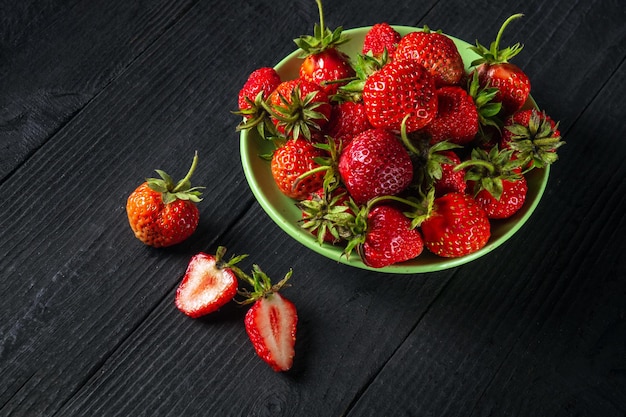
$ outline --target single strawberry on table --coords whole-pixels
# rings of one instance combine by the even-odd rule
[[[165,247],[177,244],[189,238],[196,229],[199,221],[199,211],[195,203],[201,201],[200,195],[202,187],[191,187],[191,177],[197,165],[198,157],[196,152],[191,166],[186,176],[176,183],[168,174],[161,170],[155,170],[161,178],[149,178],[134,190],[127,199],[126,210],[130,226],[137,238],[147,245],[155,247]]]
[[[314,35],[305,35],[293,40],[302,51],[300,57],[304,59],[299,70],[299,75],[301,79],[316,83],[329,95],[335,94],[339,86],[344,84],[356,74],[350,63],[350,58],[336,47],[350,40],[343,34],[341,26],[332,31],[325,26],[321,0],[316,0],[319,12],[320,23],[314,27]]]
[[[243,290],[239,292],[245,299],[239,304],[252,304],[245,316],[244,323],[247,334],[258,356],[271,366],[274,371],[287,371],[292,367],[295,354],[295,346],[298,317],[297,310],[293,302],[283,296],[280,292],[292,275],[291,269],[279,283],[272,284],[270,279],[257,265],[253,265],[252,277],[239,271],[238,277],[246,281],[252,288],[251,290]]]
[[[476,42],[476,46],[469,48],[481,56],[470,64],[477,73],[481,87],[493,87],[499,89],[493,101],[501,102],[503,115],[509,115],[521,108],[528,98],[531,88],[530,78],[520,67],[508,61],[521,51],[523,47],[520,43],[500,50],[500,42],[504,31],[510,22],[523,16],[523,14],[515,14],[506,19],[502,25],[495,39],[488,48]]]
[[[450,38],[438,31],[431,31],[426,25],[422,31],[411,32],[403,36],[397,46],[393,56],[393,61],[404,60],[415,60],[424,66],[433,77],[437,86],[450,85],[458,85],[461,81],[465,73],[465,67],[461,56],[455,44]]]
[[[180,311],[193,318],[201,317],[217,310],[232,300],[237,295],[238,283],[237,276],[231,267],[248,255],[243,255],[231,258],[228,262],[223,260],[227,248],[219,247],[215,255],[200,252],[191,258],[184,276],[176,292],[175,304]]]

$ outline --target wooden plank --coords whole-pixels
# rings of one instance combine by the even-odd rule
[[[12,172],[41,146],[104,88],[124,71],[126,67],[186,11],[192,2],[187,0],[151,3],[143,5],[119,1],[108,2],[106,6],[96,7],[92,2],[51,2],[43,1],[16,2],[3,8],[2,16],[10,16],[11,21],[1,21],[3,44],[0,67],[0,181]]]

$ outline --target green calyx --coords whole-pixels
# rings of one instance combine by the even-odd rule
[[[318,108],[327,103],[316,100],[317,91],[313,91],[302,98],[301,91],[299,85],[293,88],[289,98],[284,97],[281,93],[279,96],[281,104],[274,108],[265,102],[262,104],[268,113],[277,121],[276,127],[282,127],[287,137],[299,138],[302,134],[309,141],[312,135],[312,130],[321,130],[317,120],[327,120],[326,115],[318,111]]]
[[[517,154],[519,159],[526,163],[532,162],[532,168],[542,168],[557,161],[558,159],[557,149],[566,144],[558,133],[558,121],[553,128],[544,111],[543,113],[533,109],[528,125],[514,124],[505,128],[512,133],[510,146]]]
[[[201,201],[201,190],[206,187],[191,187],[191,178],[196,168],[198,160],[198,155],[196,151],[190,168],[186,176],[181,180],[176,183],[172,178],[172,177],[162,170],[154,170],[159,174],[160,178],[147,178],[146,181],[149,187],[153,190],[160,193],[164,204],[168,204],[178,200],[192,201],[192,202],[196,203]]]
[[[216,263],[216,267],[219,269],[224,269],[226,268],[235,269],[235,265],[248,256],[247,254],[236,256],[231,257],[230,260],[226,261],[224,260],[224,256],[227,250],[224,246],[219,246],[217,250],[215,255]]]
[[[242,289],[238,290],[238,294],[244,298],[242,301],[237,301],[238,304],[244,305],[253,303],[257,300],[275,293],[279,292],[282,288],[286,286],[287,282],[291,277],[293,271],[290,269],[286,275],[277,284],[272,284],[270,277],[260,269],[258,265],[254,264],[251,276],[245,273],[240,269],[236,267],[232,268],[236,276],[251,286],[251,290]]]
[[[513,157],[514,151],[511,149],[499,150],[497,144],[488,152],[479,148],[473,148],[470,159],[460,163],[454,168],[456,171],[466,169],[465,181],[473,181],[475,185],[473,191],[475,195],[483,189],[487,190],[496,200],[500,200],[503,190],[503,181],[516,181],[522,178],[521,168],[524,162]]]
[[[319,24],[315,24],[314,29],[314,35],[304,35],[293,40],[299,48],[303,51],[300,57],[304,58],[309,55],[321,52],[326,49],[340,45],[348,41],[350,39],[346,35],[342,34],[343,28],[340,26],[333,31],[325,27],[323,11],[321,0],[316,0],[318,7],[320,20]]]
[[[479,80],[478,73],[473,70],[472,76],[468,83],[468,93],[474,101],[478,114],[481,128],[485,126],[492,126],[500,130],[502,123],[498,116],[502,107],[502,102],[495,102],[494,99],[499,91],[498,88],[487,86],[481,87]]]
[[[271,140],[275,139],[278,135],[276,131],[275,126],[272,122],[266,109],[267,106],[263,97],[264,92],[260,91],[252,102],[247,96],[246,100],[250,106],[249,108],[231,112],[244,118],[237,126],[236,129],[237,132],[256,128],[261,138]]]
[[[322,246],[329,232],[335,242],[347,239],[351,236],[349,225],[353,220],[354,215],[349,212],[349,207],[341,202],[347,196],[346,192],[330,194],[325,192],[322,196],[315,194],[309,199],[298,202],[297,206],[303,213],[303,217],[301,221],[301,227],[306,230],[312,233],[316,233],[318,243]]]
[[[470,66],[476,66],[485,63],[494,64],[507,62],[519,53],[523,49],[523,45],[517,43],[512,46],[502,49],[500,49],[500,42],[505,29],[514,20],[523,17],[523,14],[519,13],[511,16],[504,21],[497,35],[495,40],[491,43],[489,49],[476,41],[476,45],[469,48],[480,56],[480,58],[473,61]]]

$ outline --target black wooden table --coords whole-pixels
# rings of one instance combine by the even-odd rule
[[[237,92],[252,69],[274,65],[295,48],[292,38],[312,32],[318,11],[314,1],[128,1],[2,1],[0,15],[0,416],[626,416],[626,197],[626,24],[626,9],[621,1],[459,1],[355,0],[325,3],[327,26],[351,28],[382,22],[436,28],[470,42],[492,40],[504,18],[516,12],[526,16],[510,26],[505,40],[524,42],[525,48],[515,60],[532,77],[534,99],[558,121],[566,141],[536,212],[514,237],[488,255],[463,266],[426,274],[394,275],[356,269],[325,258],[304,248],[271,222],[252,195],[241,168],[235,110]],[[213,252],[221,244],[234,253],[246,253],[275,278],[293,268],[292,286],[283,292],[297,304],[300,318],[294,366],[288,373],[275,373],[255,355],[242,326],[244,310],[233,305],[203,319],[191,320],[174,308],[174,293],[191,255],[201,251]],[[198,231],[186,243],[167,249],[151,249],[134,238],[126,221],[125,202],[129,193],[157,167],[181,177],[196,149],[201,157],[194,181],[207,186]]]

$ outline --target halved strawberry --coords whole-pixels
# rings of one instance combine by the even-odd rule
[[[291,269],[279,283],[272,285],[270,278],[255,264],[252,277],[240,273],[240,277],[246,280],[253,288],[252,292],[245,291],[239,292],[247,298],[241,304],[252,304],[245,317],[244,322],[246,331],[258,356],[260,357],[276,371],[287,371],[292,367],[294,356],[298,317],[295,305],[289,300],[278,293],[292,275]]]
[[[247,255],[233,257],[230,261],[226,262],[222,259],[226,251],[225,247],[219,247],[215,256],[200,252],[191,258],[182,281],[177,289],[175,303],[178,309],[190,317],[196,318],[214,312],[234,298],[237,293],[238,284],[237,277],[231,267]]]

